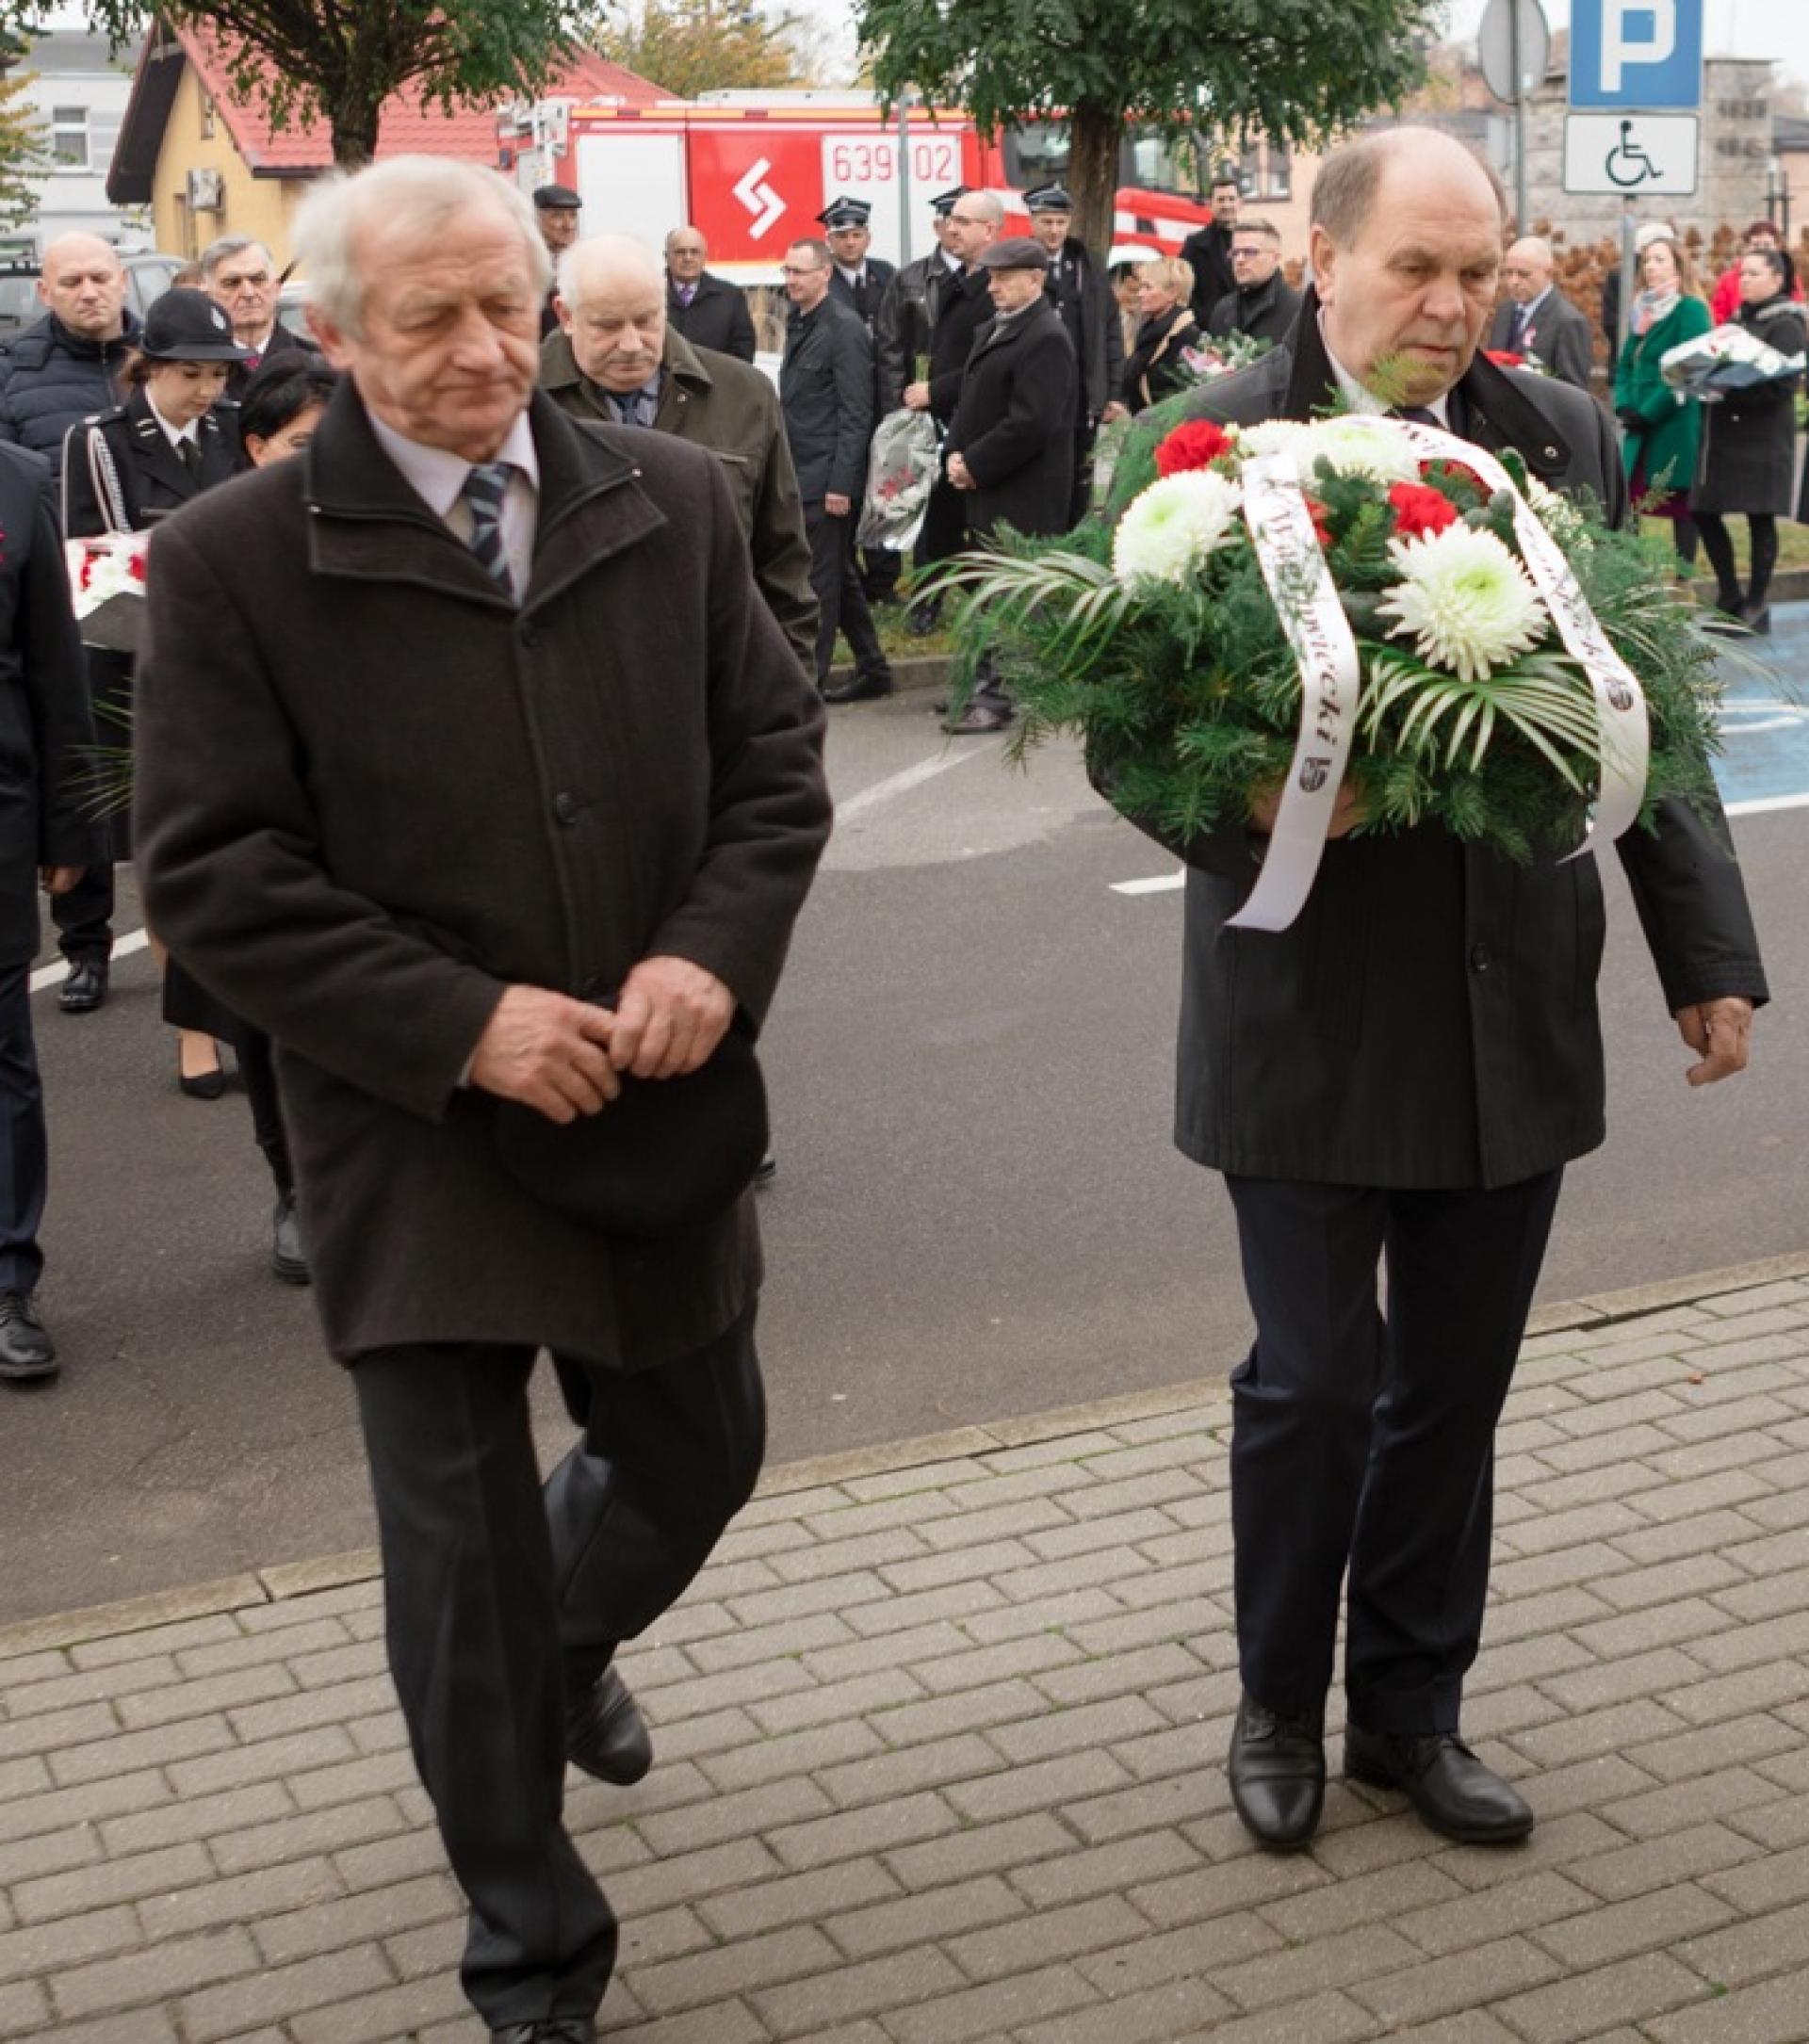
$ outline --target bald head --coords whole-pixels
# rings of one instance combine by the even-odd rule
[[[1511,299],[1520,305],[1529,305],[1541,297],[1554,281],[1555,260],[1551,246],[1542,237],[1529,236],[1519,239],[1510,246],[1503,264],[1503,281]]]
[[[1503,193],[1497,177],[1463,145],[1439,131],[1410,126],[1380,131],[1336,150],[1320,170],[1312,196],[1310,260],[1313,280],[1326,313],[1326,336],[1335,357],[1351,375],[1390,404],[1426,405],[1443,396],[1468,368],[1495,300],[1502,261]]]
[[[623,395],[643,387],[659,371],[666,333],[666,279],[659,261],[646,246],[626,235],[602,235],[579,242],[563,252],[558,263],[556,309],[581,374],[607,390]]]
[[[117,338],[122,331],[126,280],[118,254],[108,243],[89,233],[71,233],[58,237],[46,248],[37,287],[40,300],[66,328],[87,339],[103,343]]]

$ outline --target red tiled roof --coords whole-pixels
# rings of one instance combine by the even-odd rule
[[[220,41],[203,32],[181,26],[171,30],[253,174],[277,177],[313,174],[333,169],[330,129],[324,121],[294,122],[281,129],[274,128],[261,105],[236,97]],[[418,84],[411,84],[390,97],[383,109],[377,150],[378,158],[416,153],[495,164],[497,153],[496,110],[503,99],[485,106],[462,107],[448,114],[441,105],[426,104]],[[589,53],[580,53],[548,89],[547,95],[643,105],[670,100],[663,89],[616,64]]]

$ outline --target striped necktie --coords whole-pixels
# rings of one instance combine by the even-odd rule
[[[472,513],[472,528],[468,543],[481,563],[505,592],[513,594],[513,581],[503,546],[500,521],[505,495],[513,470],[511,462],[500,461],[473,465],[461,492]]]

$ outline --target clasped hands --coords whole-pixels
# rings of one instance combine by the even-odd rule
[[[1739,997],[1724,997],[1687,1006],[1674,1013],[1680,1034],[1699,1060],[1685,1074],[1690,1087],[1703,1087],[1745,1070],[1749,1061],[1751,1030],[1754,1012],[1752,1000]],[[1362,805],[1347,782],[1340,787],[1327,837],[1341,838],[1363,820]],[[1279,806],[1279,789],[1253,800],[1248,827],[1262,835],[1271,834]]]
[[[508,986],[478,1042],[468,1073],[470,1085],[524,1103],[561,1125],[598,1112],[619,1095],[624,1076],[659,1080],[695,1072],[709,1060],[729,1026],[737,1003],[729,989],[709,971],[679,957],[655,956],[641,961],[628,975],[613,1010],[533,985]]]

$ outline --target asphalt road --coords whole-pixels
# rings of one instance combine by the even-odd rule
[[[944,741],[919,695],[835,713],[830,760],[841,818],[766,1040],[781,1170],[764,1203],[771,1272],[762,1322],[774,1458],[788,1459],[1223,1371],[1248,1340],[1228,1208],[1215,1182],[1168,1145],[1181,896],[1114,891],[1117,883],[1163,877],[1172,863],[1097,803],[1069,753],[1044,753],[1026,774],[1003,770],[996,741]],[[43,1305],[66,1360],[56,1384],[0,1392],[0,1621],[363,1545],[372,1533],[349,1386],[318,1348],[309,1301],[268,1273],[269,1188],[240,1093],[210,1105],[180,1097],[148,956],[119,963],[112,999],[93,1017],[61,1016],[49,987],[36,998],[54,1153]],[[1809,807],[1809,769],[1787,676],[1809,683],[1809,610],[1786,618],[1771,657],[1785,681],[1748,678],[1743,727],[1730,736],[1730,793],[1763,806],[1736,823],[1768,955],[1775,1005],[1760,1021],[1755,1069],[1737,1083],[1694,1094],[1614,862],[1604,1002],[1611,1071],[1611,1141],[1573,1171],[1541,1290],[1555,1299],[1801,1248],[1809,1207],[1809,1057],[1802,900]]]

